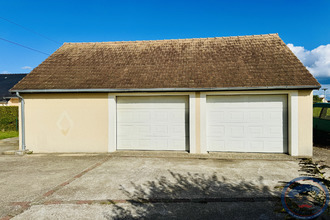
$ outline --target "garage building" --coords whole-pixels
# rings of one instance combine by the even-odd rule
[[[120,150],[173,151],[186,151],[192,153],[229,152],[285,153],[295,156],[312,156],[312,90],[320,88],[319,84],[277,34],[263,35],[169,40],[89,43],[66,43],[37,67],[13,88],[24,100],[22,111],[24,123],[21,129],[20,147],[37,152],[112,152]]]

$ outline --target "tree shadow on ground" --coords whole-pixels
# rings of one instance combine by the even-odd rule
[[[303,158],[302,160],[301,158],[299,164],[300,168],[299,170],[302,174],[302,176],[307,176],[312,177],[320,181],[330,190],[330,180],[323,177],[322,176],[324,173],[318,168],[316,163],[314,163],[312,159],[308,158]]]
[[[169,175],[160,177],[153,181],[148,181],[144,184],[138,185],[131,183],[132,187],[126,188],[122,186],[121,190],[130,199],[125,203],[114,203],[113,214],[104,216],[109,219],[219,219],[223,218],[228,219],[282,219],[287,214],[281,213],[282,208],[279,196],[280,190],[276,193],[263,183],[263,177],[256,178],[256,181],[230,181],[223,177],[220,180],[216,173],[210,175],[186,173],[182,174],[169,171]]]

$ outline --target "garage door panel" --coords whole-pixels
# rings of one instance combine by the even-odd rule
[[[117,136],[120,137],[125,136],[127,132],[133,133],[132,132],[136,129],[138,129],[134,127],[129,125],[126,126],[122,124],[120,128],[117,128]]]
[[[237,111],[231,111],[226,113],[226,121],[235,122],[235,121],[238,122],[242,122],[240,121],[244,120],[244,112],[240,112],[236,110]]]
[[[264,117],[264,113],[260,111],[252,111],[250,112],[246,112],[246,117],[249,122],[253,122],[262,120]]]
[[[262,111],[245,112],[241,112],[236,109],[228,109],[226,110],[230,112],[218,111],[212,111],[208,112],[208,117],[213,118],[213,120],[209,122],[212,124],[216,124],[226,122],[232,123],[237,122],[241,123],[242,122],[260,123],[261,124],[263,123],[262,120],[267,120],[267,123],[272,123],[277,124],[279,120],[283,120],[283,111],[264,112]]]
[[[176,123],[179,124],[187,122],[187,118],[185,114],[185,112],[181,111],[169,111],[169,118],[168,118],[172,123]]]
[[[137,115],[137,113],[131,112],[126,112],[128,111],[124,112],[123,110],[122,114],[118,115],[117,118],[117,122],[127,122],[135,120],[136,118],[140,118]]]
[[[244,126],[239,126],[236,125],[232,126],[226,126],[226,131],[225,129],[226,133],[226,137],[238,137],[238,138],[242,136],[244,136]]]
[[[207,96],[207,122],[206,131],[207,135],[206,139],[208,151],[224,151],[247,152],[269,152],[282,153],[287,151],[287,99],[286,95],[249,95],[245,96]]]
[[[240,151],[243,147],[244,149],[244,140],[228,140],[230,141],[226,141],[226,143],[225,147],[226,151]]]
[[[125,146],[125,150],[170,150],[181,151],[182,149],[182,145],[186,143],[180,139],[173,139],[169,140],[165,138],[166,139],[152,139],[154,140],[146,139],[142,139],[124,140],[120,140],[118,141],[118,145],[123,146]],[[143,148],[141,148],[137,149],[136,145],[137,146],[143,146]],[[155,149],[155,146],[157,146],[157,149]]]
[[[151,112],[150,116],[151,117],[146,119],[143,121],[148,120],[150,120],[151,118],[151,120],[156,122],[159,123],[163,122],[167,122],[169,117],[168,114],[168,112],[164,111],[161,111],[157,112]]]
[[[185,145],[185,140],[180,139],[178,138],[179,139],[174,139],[168,140],[168,144],[169,142],[167,150],[182,150],[182,146]]]
[[[282,111],[271,111],[273,112],[269,112],[269,119],[272,121],[269,121],[274,123],[278,121],[276,120],[283,120],[283,115]]]
[[[207,134],[208,138],[209,137],[224,136],[225,134],[225,126],[214,126],[210,125],[209,128],[209,132]]]
[[[188,120],[189,116],[188,111],[188,98],[185,96],[163,96],[159,97],[117,97],[117,149],[138,150],[186,150],[188,142]]]
[[[283,128],[281,127],[269,127],[269,133],[271,134],[268,134],[272,137],[283,137]]]
[[[264,136],[264,129],[260,126],[248,126],[248,136],[253,137],[251,138],[262,137]]]
[[[169,127],[165,125],[149,126],[141,126],[123,125],[118,129],[117,130],[117,136],[120,138],[126,137],[128,132],[129,132],[131,137],[137,137],[137,138],[141,136],[150,138],[155,137],[181,137],[186,135],[186,126],[179,125],[177,126],[171,126]]]
[[[248,150],[251,152],[260,152],[264,151],[264,141],[251,141],[249,142],[248,143]]]
[[[281,145],[282,147],[283,143],[282,141],[278,141],[278,139],[274,139],[272,140],[267,141],[267,144],[265,144],[265,149],[271,150],[276,149],[278,149],[279,151],[283,150],[277,147],[280,145]]]
[[[210,110],[208,113],[210,118],[214,119],[211,121],[209,121],[209,125],[217,125],[220,123],[218,122],[223,122],[223,121],[225,118],[225,113],[222,111],[214,111]]]
[[[178,125],[176,126],[172,126],[170,131],[169,129],[169,135],[175,137],[177,136],[178,137],[186,136],[187,126],[183,125]]]
[[[140,135],[143,135],[150,138],[150,137],[154,136],[159,137],[167,137],[169,134],[168,126],[164,125],[151,125],[148,130],[148,131]]]
[[[212,138],[211,140],[210,138],[208,145],[209,143],[209,147],[210,146],[208,150],[210,151],[226,151],[225,146],[225,141],[223,140],[218,140],[214,138]],[[217,147],[213,150],[211,149],[213,149],[212,146],[216,146]]]
[[[126,110],[123,110],[117,117],[117,122],[121,123],[130,122],[139,123],[148,120],[150,120],[150,113],[147,111],[136,111],[134,112]]]

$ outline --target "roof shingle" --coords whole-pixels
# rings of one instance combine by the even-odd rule
[[[252,87],[303,86],[317,87],[321,86],[280,38],[277,34],[263,35],[190,39],[143,41],[117,42],[85,43],[66,43],[43,62],[12,89],[15,90],[37,90],[60,89],[142,89],[165,88],[219,88]]]

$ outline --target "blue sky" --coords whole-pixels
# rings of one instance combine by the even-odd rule
[[[163,1],[82,1],[78,1],[18,0],[0,0],[0,16],[23,26],[58,42],[56,43],[26,30],[4,20],[0,19],[0,37],[41,51],[50,54],[65,42],[89,42],[167,39],[232,36],[274,33],[278,33],[285,43],[292,44],[292,49],[309,69],[319,80],[323,84],[330,84],[330,44],[330,25],[330,0],[301,0],[283,1],[279,0],[241,1],[237,0],[225,1],[212,1],[208,0],[198,1],[173,1],[169,0]],[[0,73],[13,73],[28,72],[42,62],[48,56],[0,40]]]

